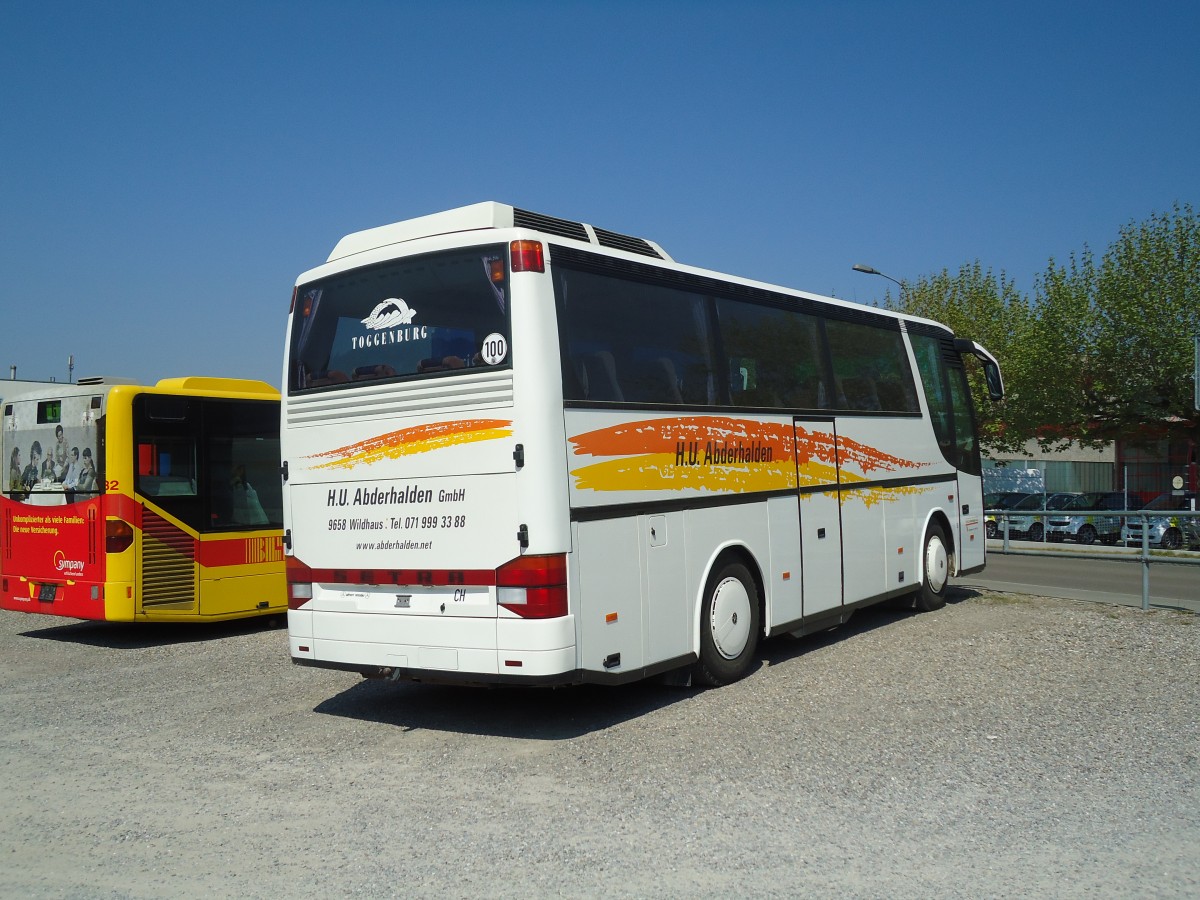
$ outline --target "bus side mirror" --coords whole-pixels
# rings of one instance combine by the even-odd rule
[[[992,401],[998,401],[1004,398],[1004,390],[1002,376],[998,362],[993,355],[978,343],[966,339],[957,338],[953,341],[955,349],[962,353],[969,353],[977,357],[983,365],[989,397]]]
[[[993,401],[998,401],[1004,398],[1004,391],[999,366],[993,361],[984,362],[984,372],[988,390],[989,398]]]

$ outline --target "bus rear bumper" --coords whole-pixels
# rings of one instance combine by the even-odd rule
[[[91,620],[113,619],[108,613],[105,599],[107,588],[113,587],[102,582],[75,580],[68,581],[54,580],[39,581],[19,576],[4,576],[0,593],[0,609]]]
[[[504,682],[569,683],[578,681],[574,616],[538,620],[483,618],[443,618],[288,610],[289,648],[293,662],[302,665],[358,671],[368,676],[410,680],[497,683]]]

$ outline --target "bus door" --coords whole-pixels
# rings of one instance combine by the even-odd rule
[[[817,420],[796,418],[793,423],[801,540],[802,598],[802,613],[805,617],[842,605],[842,539],[835,423],[832,419]]]

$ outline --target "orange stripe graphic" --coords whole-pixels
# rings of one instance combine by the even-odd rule
[[[866,473],[895,471],[924,465],[878,450],[861,442],[782,423],[773,423],[719,416],[704,416],[643,420],[588,432],[571,438],[575,456],[611,457],[573,470],[577,489],[604,491],[673,490],[696,489],[739,492],[772,490],[837,484],[840,459],[842,483],[867,480]],[[911,491],[899,488],[876,488],[855,493],[868,504],[898,497]]]
[[[442,422],[402,429],[330,450],[310,455],[308,459],[326,459],[312,468],[351,468],[360,464],[369,464],[381,460],[422,453],[443,448],[511,436],[511,420],[478,419]]]

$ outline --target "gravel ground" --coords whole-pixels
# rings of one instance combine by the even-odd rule
[[[0,612],[0,894],[16,897],[643,896],[1052,897],[1193,897],[1200,893],[1200,703],[1200,621],[1194,616],[962,590],[945,610],[923,615],[873,610],[827,636],[765,643],[760,668],[743,683],[702,692],[650,685],[556,690],[487,690],[365,682],[350,674],[292,667],[284,633],[255,623],[192,627],[101,625]]]

